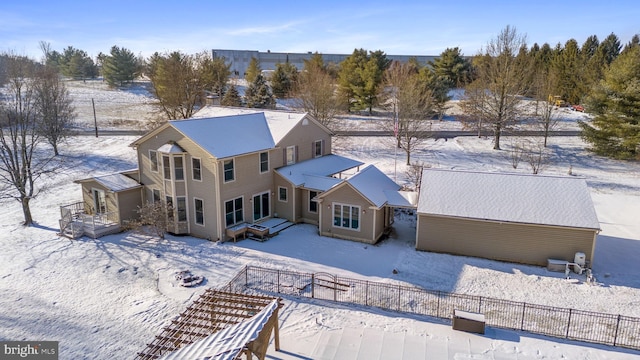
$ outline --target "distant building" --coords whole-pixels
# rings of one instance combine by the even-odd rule
[[[212,56],[215,58],[224,57],[227,62],[231,64],[231,72],[237,76],[244,76],[252,57],[255,57],[259,62],[262,70],[275,70],[277,63],[284,63],[288,62],[294,65],[299,69],[303,68],[305,60],[311,59],[313,52],[303,53],[263,52],[250,50],[234,50],[212,49]],[[434,55],[386,55],[388,59],[406,62],[411,58],[415,58],[418,62],[423,64],[438,57]],[[332,62],[338,64],[351,54],[321,54],[325,63]]]

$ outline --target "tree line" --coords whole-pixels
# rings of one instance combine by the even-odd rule
[[[0,105],[0,197],[17,199],[22,205],[26,225],[33,223],[28,203],[39,193],[35,183],[54,168],[59,144],[71,131],[75,117],[72,101],[61,77],[83,80],[102,76],[111,87],[123,86],[141,77],[148,78],[166,120],[189,118],[206,103],[207,97],[217,97],[223,106],[275,109],[276,99],[288,99],[289,104],[309,113],[328,128],[334,128],[338,114],[358,112],[384,115],[379,127],[393,133],[396,145],[406,153],[406,164],[410,164],[410,154],[429,131],[433,121],[441,120],[447,109],[451,89],[465,89],[460,103],[463,114],[459,118],[467,128],[483,132],[492,131],[494,149],[501,150],[501,135],[506,132],[510,134],[518,123],[526,121],[537,123],[545,134],[543,144],[514,144],[511,149],[514,168],[525,157],[535,172],[539,171],[545,152],[547,135],[557,122],[557,100],[572,104],[583,103],[593,120],[579,122],[583,138],[597,154],[623,159],[640,158],[640,38],[637,34],[624,47],[613,32],[601,41],[593,34],[581,45],[573,38],[562,44],[527,45],[526,37],[508,25],[476,55],[464,56],[459,48],[448,48],[432,61],[420,64],[415,58],[403,63],[391,61],[382,50],[355,49],[341,64],[325,63],[321,54],[316,53],[299,69],[287,62],[278,64],[271,74],[263,72],[257,59],[253,58],[244,76],[247,84],[243,95],[231,76],[230,65],[224,58],[214,58],[208,53],[186,54],[179,51],[156,53],[146,59],[123,47],[113,46],[107,54],[99,53],[95,61],[84,51],[70,46],[59,52],[44,42],[39,43],[44,56],[41,62],[11,53],[0,54],[0,84],[3,90]],[[525,99],[536,102],[534,112],[522,106]],[[51,151],[42,151],[47,143]]]

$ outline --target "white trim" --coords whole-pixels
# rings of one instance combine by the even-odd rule
[[[283,202],[288,202],[288,187],[278,186],[278,201]],[[280,190],[283,189],[285,190],[285,199],[283,200],[281,199],[281,195]]]
[[[91,189],[91,193],[93,201],[94,209],[94,214],[106,214],[108,211],[107,200],[106,191],[103,189],[92,187]],[[101,194],[104,201],[104,212],[98,212],[98,204],[96,200],[96,192],[98,192]]]
[[[231,226],[235,225],[239,223],[244,222],[246,221],[244,201],[244,195],[237,197],[226,200],[223,203],[223,209],[224,211],[223,216],[225,224],[225,228]],[[234,222],[231,224],[226,225],[226,214],[227,216],[226,207],[226,203],[230,201],[233,201],[234,205],[233,214],[234,212]],[[242,209],[242,219],[241,221],[237,221],[235,217],[235,213],[237,210],[235,207],[235,200],[238,200],[236,199],[241,199]]]
[[[320,204],[318,200],[312,201],[311,191],[316,193],[316,198],[321,193],[320,191],[310,190],[308,190],[308,192],[309,200],[307,205],[307,209],[309,213],[317,214],[319,212],[319,208]],[[314,202],[316,203],[316,211],[312,211],[311,208],[311,203]]]
[[[315,140],[313,143],[313,158],[318,158],[323,156],[324,154],[324,142],[321,138],[320,140]],[[320,153],[319,156],[316,152],[316,148],[318,143],[320,143]]]
[[[150,168],[151,172],[156,173],[158,173],[160,168],[160,166],[158,158],[158,154],[157,150],[149,149],[148,152],[149,152]],[[154,163],[152,159],[151,155],[152,151],[155,155],[155,160],[156,158],[155,165],[156,169],[154,171],[153,167]]]
[[[269,151],[258,152],[259,163],[258,161],[259,169],[259,173],[262,174],[268,173],[270,170],[270,156]],[[262,161],[261,156],[262,154],[266,154],[267,156],[266,162],[267,168],[265,171],[262,171]]]
[[[183,154],[177,155],[172,155],[174,154],[170,155],[172,161],[171,162],[172,171],[173,179],[171,179],[175,182],[181,182],[186,181],[186,176],[185,171],[186,169],[185,158]],[[182,179],[177,179],[177,174],[175,162],[176,158],[180,158],[182,162]]]
[[[288,165],[292,165],[296,163],[296,156],[295,145],[291,146],[287,146],[285,149],[285,164]],[[291,155],[292,161],[290,161],[289,156],[289,151],[291,151]]]
[[[361,206],[349,204],[333,202],[331,207],[332,215],[331,219],[332,227],[342,229],[350,230],[359,232],[361,228],[362,221],[361,210],[362,212]],[[344,211],[343,207],[349,207],[350,212],[349,215],[349,225],[348,227],[340,225],[335,225],[335,210],[336,206],[341,206],[341,214],[340,218],[342,223],[344,220]],[[351,227],[352,222],[351,215],[353,214],[353,208],[357,208],[358,220],[357,218],[358,223],[358,227],[356,228]]]
[[[203,180],[202,161],[202,159],[198,157],[193,157],[192,155],[191,160],[191,176],[193,181],[202,182]],[[194,160],[197,160],[199,163],[199,167],[200,179],[196,179],[194,175],[194,168],[195,170],[194,164]]]
[[[179,195],[181,196],[175,196],[175,207],[176,223],[184,223],[188,222],[189,219],[188,214],[188,210],[187,197],[183,195]],[[179,203],[179,199],[183,199],[184,205],[184,213],[185,219],[180,221],[179,216],[180,210],[178,205]]]
[[[204,227],[206,226],[205,206],[205,202],[204,199],[203,199],[195,197],[193,198],[194,214],[194,224]],[[202,204],[202,222],[201,224],[197,222],[197,213],[198,213],[196,205],[196,201],[200,200]]]
[[[223,178],[223,183],[230,183],[235,181],[236,180],[235,163],[235,158],[232,158],[228,159],[222,160],[223,169],[222,180]],[[232,170],[232,179],[230,180],[226,180],[226,174],[225,163],[229,161],[231,161],[232,165],[233,165]]]

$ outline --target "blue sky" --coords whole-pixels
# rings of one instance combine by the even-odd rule
[[[507,25],[515,26],[518,32],[527,36],[528,44],[547,42],[553,46],[573,38],[580,44],[591,34],[602,40],[613,31],[625,45],[640,29],[640,6],[635,0],[619,1],[566,0],[546,1],[431,1],[333,1],[267,1],[199,0],[166,1],[110,0],[100,2],[61,0],[3,0],[0,6],[0,51],[9,51],[39,59],[42,55],[38,45],[40,41],[49,42],[54,50],[60,51],[70,45],[83,50],[94,57],[100,52],[108,53],[114,44],[146,57],[152,53],[178,50],[189,53],[213,49],[228,49],[291,52],[352,53],[354,49],[379,50],[396,55],[437,55],[449,47],[459,47],[465,55],[474,55]]]

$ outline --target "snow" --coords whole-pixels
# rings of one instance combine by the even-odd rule
[[[110,190],[116,192],[122,191],[134,188],[141,186],[137,181],[125,175],[120,173],[115,173],[117,174],[112,174],[94,177],[93,179]]]
[[[389,201],[384,191],[399,190],[400,186],[374,166],[370,165],[368,166],[346,180],[350,184],[378,208],[382,207],[382,206]]]
[[[82,238],[76,241],[58,237],[59,206],[81,200],[80,186],[72,181],[136,167],[135,151],[128,145],[137,138],[128,136],[106,137],[79,136],[71,138],[61,150],[64,169],[40,181],[48,189],[30,203],[37,224],[26,229],[19,224],[23,216],[18,202],[0,199],[0,340],[60,340],[60,359],[130,359],[208,287],[222,287],[246,264],[305,272],[327,272],[344,276],[517,301],[640,317],[640,163],[605,159],[588,153],[579,137],[550,138],[552,161],[542,174],[565,175],[569,171],[586,179],[602,230],[597,240],[594,264],[597,285],[586,284],[584,276],[573,275],[575,282],[565,281],[563,273],[548,272],[545,268],[448,255],[415,251],[415,217],[400,212],[392,236],[376,246],[318,236],[314,225],[297,225],[264,242],[245,240],[221,244],[191,237],[168,236],[165,241],[138,233],[113,234],[99,239]],[[425,357],[436,359],[640,359],[640,351],[577,342],[488,327],[485,336],[454,331],[446,321],[356,306],[285,297],[280,312],[281,353],[274,353],[272,343],[269,348],[270,358],[322,359],[341,358],[412,358],[426,351]],[[491,138],[461,137],[453,139],[427,139],[412,154],[412,160],[421,160],[435,168],[486,171],[530,172],[525,166],[513,169],[505,151],[492,151]],[[378,136],[334,139],[333,152],[374,165],[401,185],[409,184],[403,152],[395,156],[393,144]],[[174,272],[187,269],[206,278],[204,285],[186,289],[171,282]],[[584,114],[565,113],[567,125]]]
[[[423,173],[421,192],[419,199],[418,213],[422,213],[476,219],[485,219],[508,222],[562,226],[595,229],[600,229],[598,221],[585,179],[567,176],[550,176],[515,173],[498,173],[467,171],[455,171],[439,169],[425,169]]]
[[[170,124],[187,137],[191,139],[208,153],[220,159],[253,152],[269,150],[276,146],[269,130],[265,117],[262,113],[251,113],[234,116],[224,116],[213,118],[204,118],[170,121]]]
[[[296,186],[304,186],[308,188],[315,188],[306,182],[312,182],[315,186],[319,186],[318,190],[327,190],[326,185],[338,183],[336,181],[330,180],[324,180],[314,179],[314,175],[317,176],[328,177],[351,169],[359,166],[363,164],[362,162],[342,156],[331,154],[300,162],[279,168],[275,171]]]

